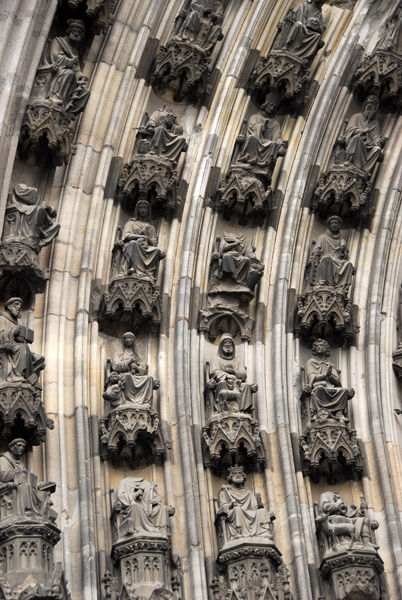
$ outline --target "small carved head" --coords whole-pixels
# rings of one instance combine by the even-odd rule
[[[235,346],[233,338],[230,334],[224,334],[221,338],[218,349],[218,353],[221,358],[231,359],[235,357]]]
[[[244,485],[245,481],[246,481],[247,475],[245,474],[243,466],[240,466],[236,464],[234,467],[230,467],[228,468],[229,472],[227,479],[227,480],[229,484],[233,483],[236,485]]]
[[[312,345],[312,353],[314,357],[321,356],[319,355],[325,354],[326,358],[330,356],[331,352],[330,346],[326,340],[320,338],[315,341]]]
[[[329,230],[334,232],[338,232],[342,229],[343,222],[342,218],[336,215],[332,215],[334,216],[330,216],[327,220],[327,225]]]
[[[137,203],[135,207],[134,214],[134,218],[138,220],[146,221],[150,220],[151,211],[151,207],[148,201],[143,199],[142,199],[137,202]]]
[[[134,333],[130,332],[126,332],[123,336],[122,341],[122,347],[125,348],[134,348],[135,344],[135,337]]]
[[[83,21],[79,19],[68,19],[67,24],[68,26],[66,32],[69,38],[69,40],[75,44],[79,44],[84,39],[85,33],[85,25]]]
[[[17,297],[11,297],[5,304],[5,308],[15,319],[19,318],[21,314],[21,310],[23,302],[21,298]]]
[[[16,438],[8,444],[8,448],[14,456],[21,456],[24,454],[26,447],[27,443],[26,442],[23,438]]]
[[[373,118],[375,115],[379,106],[379,100],[377,96],[373,95],[369,95],[365,100],[363,106],[363,113],[370,118]]]

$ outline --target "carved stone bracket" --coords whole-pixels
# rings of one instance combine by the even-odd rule
[[[136,274],[116,277],[110,284],[105,292],[101,301],[98,313],[98,318],[101,328],[108,333],[112,334],[116,332],[116,326],[121,327],[125,330],[136,330],[145,322],[151,322],[159,325],[161,317],[161,304],[159,287],[155,285],[153,281],[146,279]]]
[[[29,246],[21,242],[11,242],[9,243],[0,243],[0,273],[3,280],[13,278],[16,274],[21,282],[13,292],[16,295],[24,295],[24,285],[28,287],[30,292],[34,294],[45,292],[46,283],[49,278],[49,269],[42,270],[38,265],[39,257],[37,252]]]
[[[365,56],[360,66],[355,72],[352,85],[353,91],[363,98],[372,93],[376,94],[381,100],[390,100],[396,107],[400,107],[400,94],[402,90],[402,55],[383,49],[378,49],[370,55]]]
[[[143,458],[148,462],[154,462],[162,459],[164,455],[164,445],[159,427],[159,414],[151,409],[130,407],[126,405],[112,411],[110,415],[101,421],[101,439],[104,459],[110,458],[115,465],[119,465],[122,459],[126,459],[132,468]]]
[[[155,93],[162,95],[168,91],[172,92],[174,102],[180,102],[186,100],[195,105],[204,95],[211,92],[209,64],[210,60],[209,55],[205,50],[190,42],[175,37],[168,42],[166,46],[161,46],[157,56],[155,68],[150,81]]]
[[[318,483],[322,475],[331,485],[353,474],[360,474],[363,469],[363,461],[357,441],[356,431],[350,429],[346,423],[340,421],[322,420],[324,421],[308,427],[300,438],[300,445],[304,462],[304,473],[312,478],[314,483]]]
[[[69,8],[74,10],[84,5],[86,14],[91,19],[93,19],[93,28],[96,33],[106,32],[107,28],[112,24],[113,20],[112,14],[115,6],[118,0],[65,0]]]
[[[210,466],[219,472],[226,466],[237,464],[245,466],[249,471],[265,464],[265,457],[260,437],[258,421],[250,415],[243,412],[224,412],[214,414],[209,421],[208,426],[203,428],[203,437],[206,453],[206,466]]]
[[[353,337],[359,330],[354,321],[351,301],[348,297],[347,293],[344,289],[331,287],[324,285],[316,285],[313,290],[299,296],[298,299],[298,309],[297,313],[298,319],[296,330],[307,342],[320,337],[330,340],[336,345],[342,345],[347,340]]]
[[[2,429],[2,436],[10,440],[17,436],[22,437],[31,445],[37,445],[45,441],[47,428],[52,429],[54,428],[53,420],[47,417],[41,398],[41,388],[36,387],[24,382],[12,383],[0,383],[0,426]]]
[[[302,96],[309,72],[306,66],[306,61],[282,49],[280,50],[272,50],[270,54],[265,58],[261,58],[252,75],[250,89],[251,94],[258,104],[262,104],[266,95],[271,91],[275,91],[279,92],[285,101],[292,101],[293,104],[300,105],[302,101]]]
[[[234,217],[238,218],[239,224],[246,224],[249,219],[258,220],[264,219],[271,208],[271,202],[272,192],[270,187],[266,188],[257,176],[249,169],[245,166],[233,165],[225,178],[221,182],[214,199],[214,208],[217,212],[221,212],[224,219],[228,220]]]
[[[125,166],[119,182],[119,190],[118,195],[121,200],[123,208],[131,213],[138,200],[143,199],[148,201],[153,208],[160,208],[166,217],[170,217],[173,213],[175,209],[181,205],[182,199],[177,195],[178,188],[177,173],[172,162],[164,157],[146,153],[147,154],[136,154],[132,162]]]
[[[322,562],[320,568],[321,575],[325,578],[329,579],[337,599],[342,600],[348,598],[356,598],[356,600],[380,600],[381,596],[380,585],[380,576],[384,569],[384,564],[377,552],[373,551],[353,549],[325,557]]]
[[[319,214],[320,218],[325,219],[332,215],[338,215],[355,225],[369,214],[373,214],[374,210],[370,205],[370,200],[372,188],[372,184],[368,181],[370,175],[351,165],[347,166],[343,165],[334,165],[331,169],[321,175],[319,182],[315,190],[312,202],[312,207],[313,211]]]
[[[252,330],[254,326],[254,319],[251,318],[246,311],[238,307],[233,311],[227,306],[218,304],[214,304],[199,312],[199,323],[198,328],[200,332],[208,334],[209,339],[213,341],[223,333],[229,333],[235,337],[238,333],[243,341],[250,341]]]

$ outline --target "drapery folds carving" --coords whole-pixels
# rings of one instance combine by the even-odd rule
[[[195,105],[204,95],[211,92],[211,76],[209,68],[211,54],[217,42],[223,39],[221,24],[223,19],[223,5],[221,0],[193,0],[188,7],[181,10],[175,20],[172,34],[165,46],[161,46],[158,53],[154,70],[151,76],[151,84],[155,92],[160,95],[167,93],[171,94],[175,102],[187,101]]]
[[[104,459],[110,458],[115,465],[119,465],[122,461],[126,460],[132,468],[143,462],[153,462],[162,458],[164,453],[164,446],[159,427],[159,414],[153,408],[153,391],[159,388],[159,381],[148,375],[148,365],[142,365],[136,348],[136,342],[134,334],[128,331],[123,336],[121,348],[108,363],[107,374],[103,396],[105,403],[105,418],[101,420],[101,441]]]
[[[56,166],[68,162],[71,154],[75,152],[72,142],[72,133],[71,124],[85,108],[91,94],[86,87],[88,80],[81,70],[79,49],[84,39],[85,33],[85,24],[80,19],[68,19],[65,35],[53,38],[46,46],[36,76],[30,99],[24,117],[20,137],[20,156],[25,159],[29,154],[33,154],[40,160],[47,160],[50,153]]]

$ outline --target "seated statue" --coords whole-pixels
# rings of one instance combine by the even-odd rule
[[[210,370],[210,379],[207,383],[207,388],[214,391],[214,412],[222,412],[226,411],[233,412],[237,411],[251,413],[254,409],[252,394],[258,390],[257,383],[250,384],[246,383],[247,375],[245,366],[242,366],[235,355],[235,346],[233,338],[230,334],[223,334],[218,347],[218,356],[211,361]]]
[[[339,552],[356,548],[368,550],[373,550],[377,548],[372,542],[372,535],[371,531],[379,527],[377,521],[369,519],[366,515],[367,503],[363,500],[359,509],[355,506],[350,506],[344,498],[338,492],[325,492],[320,496],[319,509],[319,514],[315,521],[320,524],[328,539],[331,552]]]
[[[328,228],[326,232],[319,236],[311,253],[308,262],[307,281],[311,286],[318,285],[325,285],[345,291],[347,291],[351,283],[354,270],[352,265],[348,260],[348,252],[345,240],[341,238],[340,231],[343,223],[341,218],[335,215],[328,218],[327,222]]]
[[[48,482],[37,484],[37,480],[36,476],[26,470],[23,463],[22,457],[25,451],[27,445],[25,440],[21,438],[16,438],[9,443],[7,451],[0,455],[0,494],[14,490],[17,490],[17,505],[13,507],[15,516],[23,516],[34,519],[39,519],[48,518],[52,520],[56,519],[56,513],[50,508],[52,504],[50,500],[50,494],[55,491],[56,484],[52,482]]]
[[[212,255],[211,261],[218,260],[217,273],[218,280],[229,278],[233,280],[238,284],[249,287],[249,277],[251,268],[255,269],[259,266],[258,271],[261,273],[264,267],[258,263],[254,252],[255,248],[250,243],[244,234],[228,233],[224,232],[223,239],[218,251]]]
[[[402,54],[402,8],[400,5],[395,13],[387,22],[385,31],[379,40],[374,50],[384,50],[394,52],[398,54]]]
[[[274,118],[278,102],[271,93],[261,108],[260,112],[251,116],[247,123],[247,130],[245,136],[238,136],[237,141],[241,143],[239,154],[235,163],[241,165],[245,164],[251,166],[256,174],[267,176],[267,170],[275,164],[278,156],[282,156],[286,153],[287,143],[282,140],[280,136],[280,123]]]
[[[260,494],[254,495],[253,492],[245,487],[246,475],[244,472],[243,467],[236,465],[233,467],[229,467],[229,474],[227,478],[227,484],[222,486],[218,495],[218,501],[217,520],[221,519],[226,535],[226,541],[237,540],[244,538],[264,538],[269,540],[273,539],[271,528],[271,521],[275,518],[272,513],[268,513],[262,504]]]
[[[45,368],[45,359],[42,355],[34,354],[29,348],[28,343],[33,342],[33,332],[25,327],[18,324],[18,320],[21,314],[22,302],[21,298],[12,297],[5,304],[4,311],[0,311],[0,383],[11,382],[26,382],[34,385],[38,380],[40,371]]]
[[[381,132],[379,123],[376,118],[376,114],[379,104],[378,97],[371,95],[365,99],[363,106],[363,112],[354,114],[349,121],[344,136],[338,140],[338,144],[345,146],[345,165],[352,165],[366,173],[372,172],[377,162],[382,161],[382,149],[385,145],[387,138],[381,137]]]
[[[142,138],[138,148],[138,153],[143,154],[147,153],[156,155],[167,159],[175,165],[179,162],[180,153],[185,151],[187,147],[186,139],[182,136],[183,128],[176,123],[177,117],[170,109],[164,107],[163,109],[154,111],[145,126],[141,127],[139,131],[140,138]]]
[[[38,255],[42,247],[49,244],[59,234],[60,225],[54,223],[53,221],[57,214],[56,210],[48,204],[42,202],[38,193],[37,189],[25,185],[21,183],[16,185],[7,206],[2,242],[6,244],[12,242],[19,242],[32,248]]]
[[[157,536],[167,538],[170,536],[169,516],[174,515],[174,508],[168,506],[162,505],[161,498],[157,491],[157,487],[155,483],[151,483],[140,477],[128,477],[120,481],[117,490],[114,508],[114,513],[121,513],[122,518],[120,522],[120,536],[124,530],[124,535],[134,535],[141,537]]]
[[[280,22],[278,25],[279,32],[275,40],[273,47],[274,50],[285,50],[295,56],[304,60],[307,66],[312,62],[317,52],[324,44],[321,37],[325,29],[325,26],[321,10],[324,0],[305,0],[299,5],[290,11],[285,18],[284,22]]]
[[[344,421],[348,421],[348,399],[354,395],[354,389],[349,390],[341,387],[340,373],[329,359],[330,353],[330,346],[325,340],[319,339],[313,343],[312,348],[313,358],[309,359],[306,364],[306,385],[304,392],[311,395],[312,406],[314,413],[311,421],[330,418]]]
[[[115,243],[121,248],[123,255],[123,260],[121,264],[121,271],[125,274],[134,274],[141,275],[141,279],[146,279],[152,282],[156,280],[160,261],[165,257],[165,253],[160,250],[156,246],[156,231],[154,227],[150,222],[151,216],[151,207],[147,200],[139,200],[136,205],[134,213],[134,217],[128,220],[124,228],[122,235],[122,239]]]
[[[79,47],[84,38],[85,28],[83,21],[76,19],[67,20],[68,27],[63,37],[56,37],[51,41],[50,46],[46,48],[37,72],[36,81],[36,90],[34,87],[34,95],[41,95],[40,89],[43,76],[50,72],[50,80],[46,83],[45,98],[54,104],[63,108],[72,119],[84,110],[91,92],[85,88],[88,78],[81,72],[80,67]]]
[[[189,41],[202,48],[207,52],[211,51],[218,40],[222,39],[222,31],[220,25],[222,21],[223,13],[223,6],[221,0],[196,0],[191,3],[189,8],[180,12],[175,22],[174,35],[183,40]]]
[[[135,408],[142,408],[151,409],[153,400],[153,391],[159,388],[159,382],[147,374],[148,366],[141,365],[136,349],[135,338],[134,334],[128,332],[124,334],[122,342],[122,350],[116,353],[111,362],[112,371],[106,381],[103,397],[106,401],[110,402],[112,408],[127,406]]]

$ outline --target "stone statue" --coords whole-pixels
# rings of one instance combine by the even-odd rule
[[[274,43],[273,50],[285,50],[294,56],[304,60],[307,66],[311,63],[317,52],[324,44],[321,39],[325,26],[322,15],[321,8],[325,0],[304,0],[300,5],[290,11],[285,18],[284,22],[280,22],[278,25],[279,32]]]
[[[223,16],[223,6],[221,0],[196,0],[191,3],[189,8],[180,12],[175,22],[174,34],[180,39],[188,41],[202,48],[207,52],[211,52],[216,42],[223,38],[222,31],[220,26]]]
[[[227,478],[227,484],[222,486],[218,495],[218,505],[217,518],[222,520],[226,535],[227,542],[244,538],[263,538],[272,540],[273,538],[271,531],[271,522],[274,518],[273,514],[267,512],[264,508],[259,494],[254,495],[252,491],[245,487],[246,475],[242,467],[237,466],[229,467],[229,474]]]
[[[363,105],[363,112],[352,116],[347,126],[344,137],[340,138],[338,142],[341,146],[345,146],[345,165],[353,165],[357,168],[366,173],[370,173],[374,168],[377,162],[382,160],[382,149],[385,145],[387,138],[381,136],[380,124],[376,118],[376,114],[379,104],[378,98],[373,95],[369,95],[366,99]]]
[[[160,250],[156,247],[156,231],[154,227],[150,222],[151,216],[151,207],[147,200],[139,200],[135,208],[134,217],[128,220],[123,230],[122,237],[116,244],[122,249],[123,257],[121,265],[121,269],[123,273],[140,275],[142,279],[146,279],[152,282],[156,280],[160,261],[165,257],[165,253]]]
[[[398,54],[402,54],[402,6],[399,6],[396,12],[386,23],[386,28],[384,33],[379,40],[374,50],[384,50],[393,52]]]
[[[123,528],[125,535],[132,534],[138,537],[146,537],[155,536],[167,538],[170,536],[169,517],[175,514],[174,508],[163,505],[155,483],[151,483],[140,477],[128,477],[120,481],[117,490],[114,508],[114,513],[121,513],[120,532]]]
[[[238,136],[237,141],[241,143],[239,154],[235,163],[241,165],[245,164],[252,166],[254,174],[268,176],[267,170],[273,168],[278,156],[284,156],[286,152],[287,143],[282,140],[280,136],[280,123],[274,118],[278,102],[269,98],[262,106],[260,111],[250,117],[247,123],[247,130],[245,136]]]
[[[123,336],[122,341],[122,346],[121,350],[115,353],[111,361],[111,370],[117,372],[118,374],[130,372],[130,364],[134,362],[138,368],[138,373],[143,375],[147,373],[148,366],[142,367],[141,368],[139,354],[138,356],[136,345],[136,339],[134,333],[130,332],[126,332]]]
[[[35,354],[29,349],[28,343],[33,342],[33,332],[25,327],[18,324],[18,320],[21,314],[22,302],[21,298],[12,297],[6,302],[4,311],[0,311],[0,382],[20,382],[25,381],[33,385],[37,382],[41,370],[45,368],[45,357]]]
[[[314,411],[312,421],[318,419],[326,419],[330,418],[344,421],[348,421],[348,399],[354,396],[354,389],[349,390],[341,387],[340,373],[329,359],[330,353],[330,346],[325,340],[319,339],[313,343],[312,348],[313,358],[309,359],[306,364],[306,380],[305,393],[311,394],[312,407]]]
[[[24,516],[36,519],[45,517],[54,520],[55,516],[50,508],[52,504],[49,498],[50,494],[55,491],[56,483],[50,482],[37,484],[37,480],[36,476],[26,470],[24,466],[22,457],[25,451],[27,445],[25,440],[21,438],[16,438],[8,444],[8,449],[0,455],[0,494],[13,490],[17,490],[17,505],[13,507],[14,513],[19,516]]]
[[[327,537],[330,547],[329,553],[331,553],[354,549],[360,549],[372,551],[379,548],[372,543],[372,535],[371,531],[378,528],[377,521],[369,519],[364,512],[367,510],[367,504],[363,498],[360,508],[354,506],[350,506],[344,498],[337,492],[325,492],[320,496],[319,509],[319,514],[315,521],[320,524]]]
[[[340,217],[335,215],[328,218],[327,223],[328,228],[326,232],[319,236],[310,255],[308,263],[308,282],[311,286],[318,285],[323,285],[346,290],[349,288],[354,270],[352,265],[348,260],[348,252],[345,240],[341,238],[340,231],[343,223]]]
[[[247,376],[246,367],[241,365],[235,354],[235,344],[233,338],[230,334],[223,334],[218,347],[218,356],[211,361],[210,370],[210,378],[207,384],[207,388],[214,391],[214,412],[246,412],[250,413],[254,410],[252,394],[258,390],[257,384],[246,384]]]
[[[41,248],[49,244],[59,233],[60,225],[54,224],[54,220],[57,215],[56,210],[48,204],[42,202],[36,189],[21,183],[15,186],[7,206],[2,241],[3,244],[8,244],[12,242],[19,242],[33,249],[36,254],[39,254]]]
[[[245,288],[253,289],[255,285],[262,275],[264,267],[257,259],[254,253],[255,249],[250,243],[244,234],[230,233],[224,232],[217,251],[212,254],[211,259],[211,265],[217,261],[215,277],[218,281],[211,281],[210,293],[219,288],[222,291],[241,291]],[[255,275],[255,282],[253,275]]]
[[[91,92],[85,88],[88,81],[87,77],[80,71],[80,58],[78,49],[85,36],[85,26],[82,20],[74,19],[68,19],[66,34],[62,37],[55,37],[45,51],[38,69],[36,77],[36,87],[40,87],[44,78],[50,71],[51,75],[47,81],[45,89],[45,98],[54,104],[63,108],[72,120],[76,118],[78,114],[84,110]],[[38,90],[34,91],[34,95],[39,96]]]
[[[181,153],[187,149],[187,144],[185,138],[181,135],[184,129],[176,123],[177,119],[176,115],[169,109],[165,107],[164,108],[153,112],[145,126],[141,127],[139,133],[142,140],[139,145],[138,153],[141,154],[148,152],[167,159],[175,165],[177,164]]]

